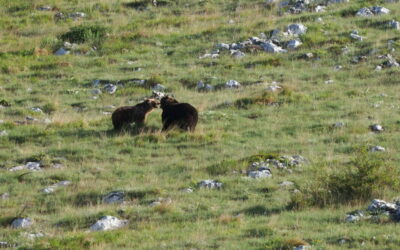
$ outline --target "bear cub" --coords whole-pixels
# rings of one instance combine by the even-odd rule
[[[134,106],[125,106],[117,108],[112,114],[112,122],[115,130],[119,130],[126,126],[127,126],[134,122],[138,127],[143,126],[147,116],[150,112],[160,104],[158,100],[151,98],[152,99],[147,99],[141,103]]]
[[[161,107],[163,111],[162,114],[162,122],[163,126],[162,131],[168,131],[174,127],[178,127],[183,130],[192,132],[194,131],[198,121],[198,111],[191,105],[187,103],[179,103],[174,97],[166,96],[161,99]]]

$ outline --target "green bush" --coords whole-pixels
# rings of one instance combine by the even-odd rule
[[[61,40],[66,41],[68,41],[72,43],[91,43],[92,45],[99,46],[104,42],[108,28],[101,25],[96,24],[94,25],[82,25],[74,27],[71,28],[67,33],[63,34],[60,36]]]
[[[318,206],[322,207],[330,205],[336,205],[350,203],[364,202],[373,198],[382,196],[387,189],[399,190],[399,182],[397,179],[398,174],[395,168],[390,166],[385,165],[385,161],[384,156],[379,156],[369,153],[364,149],[353,161],[339,169],[334,170],[329,174],[330,169],[319,168],[317,173],[313,181],[300,188],[301,192],[293,193],[290,206],[292,208],[301,208],[307,206]]]

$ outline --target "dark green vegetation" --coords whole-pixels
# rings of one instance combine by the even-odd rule
[[[56,0],[46,1],[0,0],[0,104],[7,107],[0,109],[0,131],[6,130],[8,135],[0,137],[0,194],[8,192],[11,198],[0,201],[0,240],[18,244],[22,249],[155,249],[159,248],[288,249],[306,242],[317,249],[341,249],[346,248],[395,249],[400,243],[397,223],[362,222],[351,224],[343,223],[346,212],[366,207],[371,198],[390,200],[398,196],[400,115],[400,72],[397,67],[374,71],[376,66],[385,61],[377,56],[389,53],[399,61],[400,31],[387,28],[384,24],[400,16],[400,4],[381,1],[357,1],[329,6],[325,13],[305,13],[297,15],[278,15],[277,7],[267,8],[262,0],[159,1],[157,8],[149,1],[124,1],[104,0],[78,1]],[[195,133],[189,134],[176,131],[161,134],[161,110],[155,111],[148,116],[146,131],[139,135],[136,128],[121,134],[113,133],[108,106],[133,105],[152,93],[149,88],[162,83],[180,102],[189,102],[200,110],[199,122]],[[247,52],[244,58],[237,60],[223,52],[218,59],[198,59],[220,42],[233,43],[301,21],[309,30],[301,38],[304,44],[297,50],[284,54],[270,54],[260,51]],[[260,180],[247,179],[244,174],[252,160],[299,154],[308,159],[307,164],[293,169],[293,173],[272,169],[273,178]],[[148,80],[144,87],[128,81],[112,95],[104,93],[93,99],[91,92],[93,79],[107,79],[114,82],[135,78]],[[110,215],[129,220],[129,226],[119,230],[95,233],[87,232],[88,228],[103,215]],[[354,17],[360,7],[381,4],[391,10],[390,14],[368,18]],[[128,203],[122,205],[106,205],[101,202],[104,195],[113,190],[126,190]],[[28,161],[42,161],[44,170],[40,172],[17,171],[10,173],[7,169]],[[31,229],[17,230],[10,228],[10,223],[16,216],[28,216],[36,221]],[[196,183],[205,179],[216,179],[225,184],[222,190],[197,190]],[[40,190],[61,180],[70,180],[73,184],[46,196]],[[77,43],[73,54],[62,56],[53,55],[67,41]],[[218,90],[208,93],[195,91],[198,80],[215,85]],[[225,89],[220,87],[231,78],[245,85],[240,89]],[[171,198],[172,204],[149,207],[150,203],[160,197]],[[22,235],[26,232],[45,232],[45,237],[31,241]],[[282,90],[272,93],[264,91],[272,81],[280,82]],[[348,35],[356,28],[365,39],[361,42],[352,41]],[[383,124],[385,130],[381,133],[371,133],[369,126],[375,123]],[[369,147],[382,145],[388,151],[371,153]],[[294,182],[294,188],[282,188],[278,184],[286,180]],[[87,13],[85,18],[68,18],[74,11]],[[55,8],[51,11],[38,11],[38,7],[48,4]],[[59,10],[67,16],[61,19],[53,18]],[[57,169],[50,167],[57,162],[63,164],[65,168]],[[196,189],[193,193],[185,193],[180,190],[189,187]],[[331,125],[343,121],[346,125],[337,129]],[[353,63],[353,57],[367,56],[358,63]],[[394,52],[388,49],[388,40],[393,40]],[[28,115],[39,120],[25,123]],[[34,107],[42,108],[43,113],[33,112]],[[339,239],[347,239],[344,245],[339,244]],[[313,58],[303,57],[311,51]],[[335,70],[336,65],[342,65],[342,70]],[[43,123],[48,117],[53,123]],[[319,16],[324,22],[315,22]]]

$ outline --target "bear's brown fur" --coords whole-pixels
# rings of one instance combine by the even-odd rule
[[[162,115],[163,131],[166,131],[174,127],[178,127],[183,130],[188,131],[194,131],[198,121],[198,111],[191,105],[187,103],[180,103],[175,99],[169,96],[166,96],[161,99],[161,107],[163,110]]]
[[[134,122],[138,127],[143,126],[146,119],[148,113],[149,113],[155,108],[159,105],[159,101],[155,99],[148,99],[134,106],[125,106],[117,108],[112,114],[112,122],[115,130],[119,130],[124,127]]]

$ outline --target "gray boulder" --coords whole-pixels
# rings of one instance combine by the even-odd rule
[[[261,43],[261,47],[262,47],[264,51],[271,53],[285,53],[288,51],[284,49],[283,49],[279,46],[273,43],[274,42],[266,41],[268,42]]]
[[[105,216],[103,217],[90,227],[90,230],[93,231],[104,231],[116,229],[123,227],[128,224],[128,220],[121,220],[115,217],[111,216]]]
[[[202,180],[204,181],[200,181],[197,185],[199,188],[214,189],[218,189],[222,188],[223,184],[222,183],[215,180]]]
[[[356,16],[365,17],[370,17],[374,15],[374,14],[369,8],[365,7],[357,11]]]
[[[29,218],[18,218],[14,220],[13,220],[11,224],[11,227],[15,229],[26,228],[27,228],[33,225],[33,220]]]
[[[298,24],[291,24],[287,26],[287,32],[291,35],[302,35],[306,33],[307,29],[307,27],[302,24],[296,23]]]
[[[118,204],[123,203],[125,195],[126,194],[122,191],[113,191],[109,193],[103,198],[103,202],[107,204],[111,204],[116,203]]]

